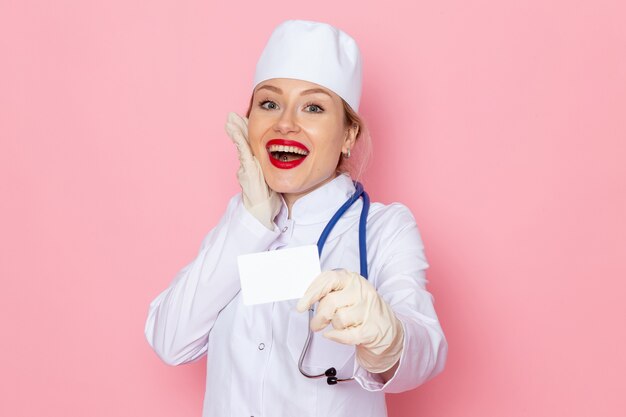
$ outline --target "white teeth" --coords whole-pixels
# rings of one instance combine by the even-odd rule
[[[286,152],[298,154],[307,156],[309,152],[305,151],[305,150],[298,147],[292,146],[276,145],[272,145],[267,148],[269,152]]]

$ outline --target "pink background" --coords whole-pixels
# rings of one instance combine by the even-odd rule
[[[287,18],[323,20],[343,28],[360,42],[365,64],[362,112],[372,132],[375,156],[364,182],[374,201],[406,203],[415,213],[428,250],[430,287],[451,348],[445,373],[415,391],[389,397],[390,416],[621,416],[625,415],[626,329],[626,34],[623,1],[385,1],[374,7],[355,1],[221,3],[216,1],[27,1],[0,1],[0,210],[0,334],[0,416],[200,416],[206,362],[174,368],[161,364],[142,335],[148,304],[197,252],[202,237],[217,222],[229,197],[238,191],[236,154],[222,127],[228,110],[246,110],[255,62],[273,26]]]

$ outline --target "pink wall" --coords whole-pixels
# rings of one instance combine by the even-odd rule
[[[160,363],[144,340],[143,327],[149,302],[196,253],[201,240],[238,188],[235,177],[236,155],[222,128],[228,110],[245,110],[255,61],[272,28],[286,17],[323,20],[342,27],[360,41],[365,61],[363,111],[374,138],[375,156],[365,183],[375,201],[402,201],[413,210],[426,242],[432,293],[451,348],[446,372],[416,391],[389,397],[390,416],[570,416],[624,416],[626,252],[626,9],[621,1],[385,1],[375,8],[355,1],[282,2],[225,5],[215,1],[7,1],[0,2],[0,237],[0,332],[0,416],[200,416],[205,362],[173,369]]]

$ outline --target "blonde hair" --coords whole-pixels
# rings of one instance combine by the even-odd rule
[[[363,120],[349,105],[346,101],[342,99],[344,111],[344,126],[349,127],[356,126],[357,130],[355,148],[350,150],[350,158],[345,158],[342,154],[337,169],[338,173],[348,173],[353,179],[358,181],[364,173],[371,156],[372,151],[371,138],[368,130]]]
[[[364,173],[372,154],[372,149],[371,138],[368,130],[361,116],[360,117],[342,97],[342,101],[344,112],[344,126],[347,128],[355,126],[357,129],[355,148],[350,150],[350,159],[346,158],[342,155],[340,158],[336,169],[338,173],[346,173],[350,175],[352,179],[358,181]],[[245,115],[248,119],[252,109],[254,94],[250,98],[249,105]]]

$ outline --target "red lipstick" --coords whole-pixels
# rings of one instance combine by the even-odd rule
[[[278,139],[272,139],[265,144],[269,155],[270,162],[276,167],[282,169],[291,169],[296,167],[302,163],[308,154],[309,152],[308,148],[301,143],[293,140],[282,139],[276,138]],[[288,157],[282,151],[270,152],[270,147],[277,146],[294,147],[307,153],[296,159],[290,160],[284,160]],[[283,153],[283,159],[279,159],[276,155]]]

